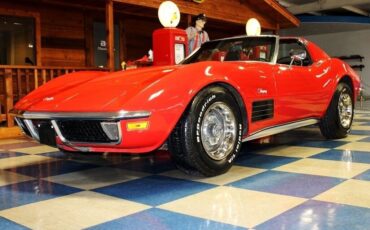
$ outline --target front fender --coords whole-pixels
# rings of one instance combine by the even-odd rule
[[[151,151],[161,146],[166,140],[192,100],[202,89],[210,85],[220,83],[227,84],[238,90],[237,84],[229,77],[225,75],[223,69],[219,66],[210,61],[209,65],[203,65],[185,66],[188,67],[178,70],[173,70],[173,73],[165,76],[144,89],[135,97],[125,104],[125,110],[131,111],[140,110],[146,110],[151,112],[151,116],[145,120],[149,120],[149,128],[144,131],[127,131],[127,123],[132,121],[122,121],[123,147],[126,149],[135,149],[145,147],[146,151]],[[172,71],[169,67],[168,71]]]

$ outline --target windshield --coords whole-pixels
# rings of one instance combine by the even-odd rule
[[[254,61],[271,62],[274,55],[276,41],[276,37],[240,37],[238,38],[233,38],[221,40],[217,40],[204,43],[200,49],[190,56],[184,60],[181,64],[187,64],[199,62],[204,61]]]

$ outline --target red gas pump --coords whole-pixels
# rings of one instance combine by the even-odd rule
[[[152,37],[153,35],[153,65],[157,66],[166,65],[173,65],[177,64],[183,60],[188,54],[188,42],[187,35],[185,30],[174,28],[162,28],[154,31]]]

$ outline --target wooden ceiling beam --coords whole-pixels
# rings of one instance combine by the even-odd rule
[[[196,15],[203,12],[207,14],[208,18],[218,20],[244,25],[248,19],[253,17],[259,20],[263,29],[272,30],[276,29],[276,24],[280,24],[280,28],[298,26],[300,22],[296,17],[274,0],[230,0],[226,1],[222,0],[210,0],[206,1],[201,4],[197,4],[191,1],[183,0],[173,0],[179,7],[183,15]],[[145,8],[158,9],[159,5],[164,1],[160,0],[113,0],[113,2],[120,3],[115,5],[114,10],[115,13],[121,13],[129,15],[135,15],[148,18],[153,18],[157,17],[156,14],[150,15],[147,14]],[[83,9],[87,10],[100,11],[105,10],[105,0],[96,0],[92,1],[84,0],[78,1],[64,0],[39,0],[34,2],[38,5],[45,4]]]
[[[237,0],[229,1],[218,0],[206,1],[201,4],[196,4],[190,1],[178,0],[173,0],[178,6],[183,14],[196,15],[203,12],[206,13],[208,18],[230,22],[240,24],[245,24],[248,19],[252,17],[256,18],[260,21],[261,25],[264,29],[273,29],[277,26],[274,21],[266,17],[266,15],[259,13],[254,10],[249,6]],[[140,6],[154,8],[158,8],[162,2],[161,0],[153,0],[149,1],[141,0],[114,0],[114,2],[125,4],[137,5]]]

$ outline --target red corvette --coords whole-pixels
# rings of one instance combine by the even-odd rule
[[[177,66],[152,67],[112,73],[92,72],[79,72],[56,78],[29,94],[17,103],[13,112],[19,125],[27,135],[45,144],[52,145],[66,151],[143,153],[156,150],[166,142],[176,164],[185,171],[197,171],[207,176],[213,176],[226,172],[231,166],[243,142],[271,135],[292,129],[318,123],[323,135],[328,138],[345,138],[351,127],[355,102],[360,89],[360,81],[358,76],[346,63],[330,57],[316,45],[302,38],[280,38],[276,36],[262,36],[254,37],[242,36],[208,42]]]

